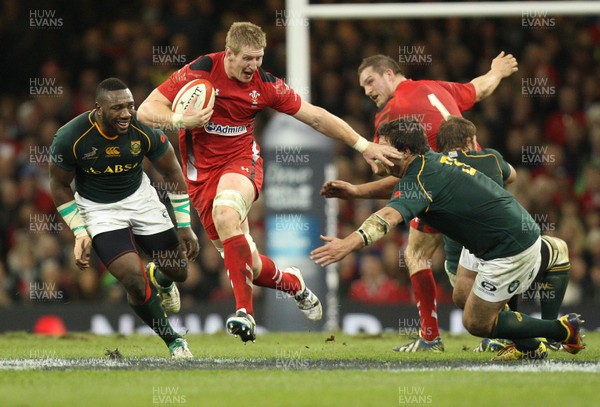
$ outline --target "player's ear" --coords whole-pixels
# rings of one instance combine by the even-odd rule
[[[476,148],[477,143],[476,140],[476,135],[471,136],[467,137],[467,148],[470,150],[475,150]]]

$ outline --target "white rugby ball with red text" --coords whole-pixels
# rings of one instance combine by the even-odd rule
[[[189,82],[182,87],[174,99],[172,106],[172,110],[176,113],[182,113],[187,110],[191,104],[194,97],[197,96],[195,104],[195,108],[200,110],[205,108],[214,106],[215,98],[215,92],[213,86],[208,80],[202,79],[196,79]]]

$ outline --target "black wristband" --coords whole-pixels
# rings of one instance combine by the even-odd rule
[[[357,231],[357,232],[361,237],[363,240],[364,245],[367,246],[369,245],[369,241],[367,236],[365,232],[361,229],[359,228]]]

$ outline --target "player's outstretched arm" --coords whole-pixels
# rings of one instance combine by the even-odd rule
[[[142,103],[137,110],[137,118],[145,124],[151,127],[158,127],[164,129],[171,128],[175,128],[179,129],[183,128],[190,129],[204,126],[210,119],[213,113],[213,108],[209,107],[199,110],[195,108],[197,96],[191,99],[190,107],[186,109],[184,113],[174,113],[171,109],[172,102],[164,96],[158,89],[155,89]]]
[[[154,166],[162,176],[169,188],[168,195],[174,210],[177,226],[177,230],[179,238],[184,248],[186,256],[191,260],[195,259],[199,252],[199,243],[197,237],[191,228],[190,210],[191,206],[187,192],[186,185],[181,168],[175,154],[173,147],[169,144],[167,151],[158,159],[153,162]]]
[[[394,209],[389,207],[385,207],[370,216],[359,228],[344,239],[340,239],[329,236],[321,236],[321,239],[327,243],[311,252],[310,259],[321,266],[325,266],[340,261],[350,253],[354,251],[358,250],[379,240],[392,228],[403,221],[402,215]]]
[[[54,203],[65,222],[71,229],[75,236],[74,256],[77,266],[81,269],[89,268],[89,264],[91,249],[91,239],[87,232],[84,220],[80,214],[74,198],[74,195],[70,185],[74,177],[75,173],[63,169],[50,162],[49,165],[49,172],[51,195]]]
[[[393,167],[393,163],[388,159],[401,159],[401,154],[393,147],[376,144],[368,141],[353,130],[351,126],[343,120],[324,109],[302,100],[301,108],[293,117],[305,123],[328,137],[341,141],[352,147],[361,153],[374,172],[378,171],[377,160]]]
[[[323,186],[320,192],[320,194],[326,198],[355,199],[388,199],[399,179],[392,176],[390,176],[382,179],[367,183],[355,185],[341,180],[335,180],[327,181]]]
[[[502,79],[511,75],[518,70],[518,64],[516,58],[511,54],[505,54],[503,50],[499,55],[492,60],[491,67],[487,73],[472,80],[471,82],[475,88],[476,94],[476,101],[479,101],[489,96],[498,86]]]

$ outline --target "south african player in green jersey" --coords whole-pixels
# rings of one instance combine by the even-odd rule
[[[440,125],[437,142],[441,152],[459,161],[472,167],[488,176],[500,186],[505,186],[516,180],[516,171],[503,158],[500,153],[492,149],[483,149],[476,152],[476,126],[468,120],[458,116],[451,116]],[[529,293],[534,292],[540,300],[542,319],[554,320],[558,317],[569,279],[570,264],[567,244],[561,239],[551,236],[542,236],[541,255],[542,261],[535,280],[529,288]],[[458,264],[462,248],[459,243],[445,236],[444,247],[446,258],[444,266],[454,290],[453,294],[456,305],[463,309],[469,293],[475,280],[476,273]],[[497,340],[485,338],[475,351],[501,351],[497,358],[501,360],[523,359],[533,357],[538,358],[546,353],[546,345],[555,350],[562,348],[558,343],[550,342],[536,344],[537,348],[533,349],[535,342],[522,344],[518,341],[507,344]],[[467,284],[457,287],[455,283],[458,267],[466,278],[461,279]],[[511,310],[518,311],[519,296],[514,296],[509,303]],[[529,295],[526,291],[523,296]]]
[[[394,226],[417,216],[436,229],[463,245],[460,263],[467,263],[477,275],[464,305],[463,325],[474,336],[536,341],[540,336],[562,343],[565,350],[577,354],[584,346],[579,332],[582,322],[578,314],[568,314],[557,320],[541,320],[516,312],[503,310],[509,299],[527,290],[534,280],[542,262],[540,230],[534,220],[512,195],[487,176],[471,167],[443,154],[434,153],[427,144],[423,127],[415,117],[405,117],[388,123],[380,128],[381,143],[396,147],[404,155],[402,159],[394,160],[394,167],[385,166],[389,174],[400,178],[386,207],[371,215],[356,232],[342,239],[323,235],[325,245],[312,251],[310,256],[318,265],[325,266],[341,260],[348,254],[380,239]],[[456,285],[466,284],[463,274],[458,273]]]
[[[95,108],[76,117],[58,130],[51,147],[49,171],[52,198],[59,212],[75,235],[75,259],[79,268],[88,268],[91,246],[106,268],[125,288],[129,304],[138,316],[160,336],[168,347],[173,358],[192,358],[185,339],[170,326],[165,311],[178,312],[180,307],[179,294],[174,281],[183,282],[187,276],[187,260],[195,258],[199,250],[198,240],[190,226],[189,201],[182,172],[173,149],[164,133],[148,127],[136,120],[133,96],[127,86],[117,78],[110,78],[101,82],[97,88]],[[176,230],[165,207],[142,169],[144,156],[149,159],[165,181],[178,226]],[[135,243],[153,260],[145,268]],[[70,186],[75,180],[75,192]]]

